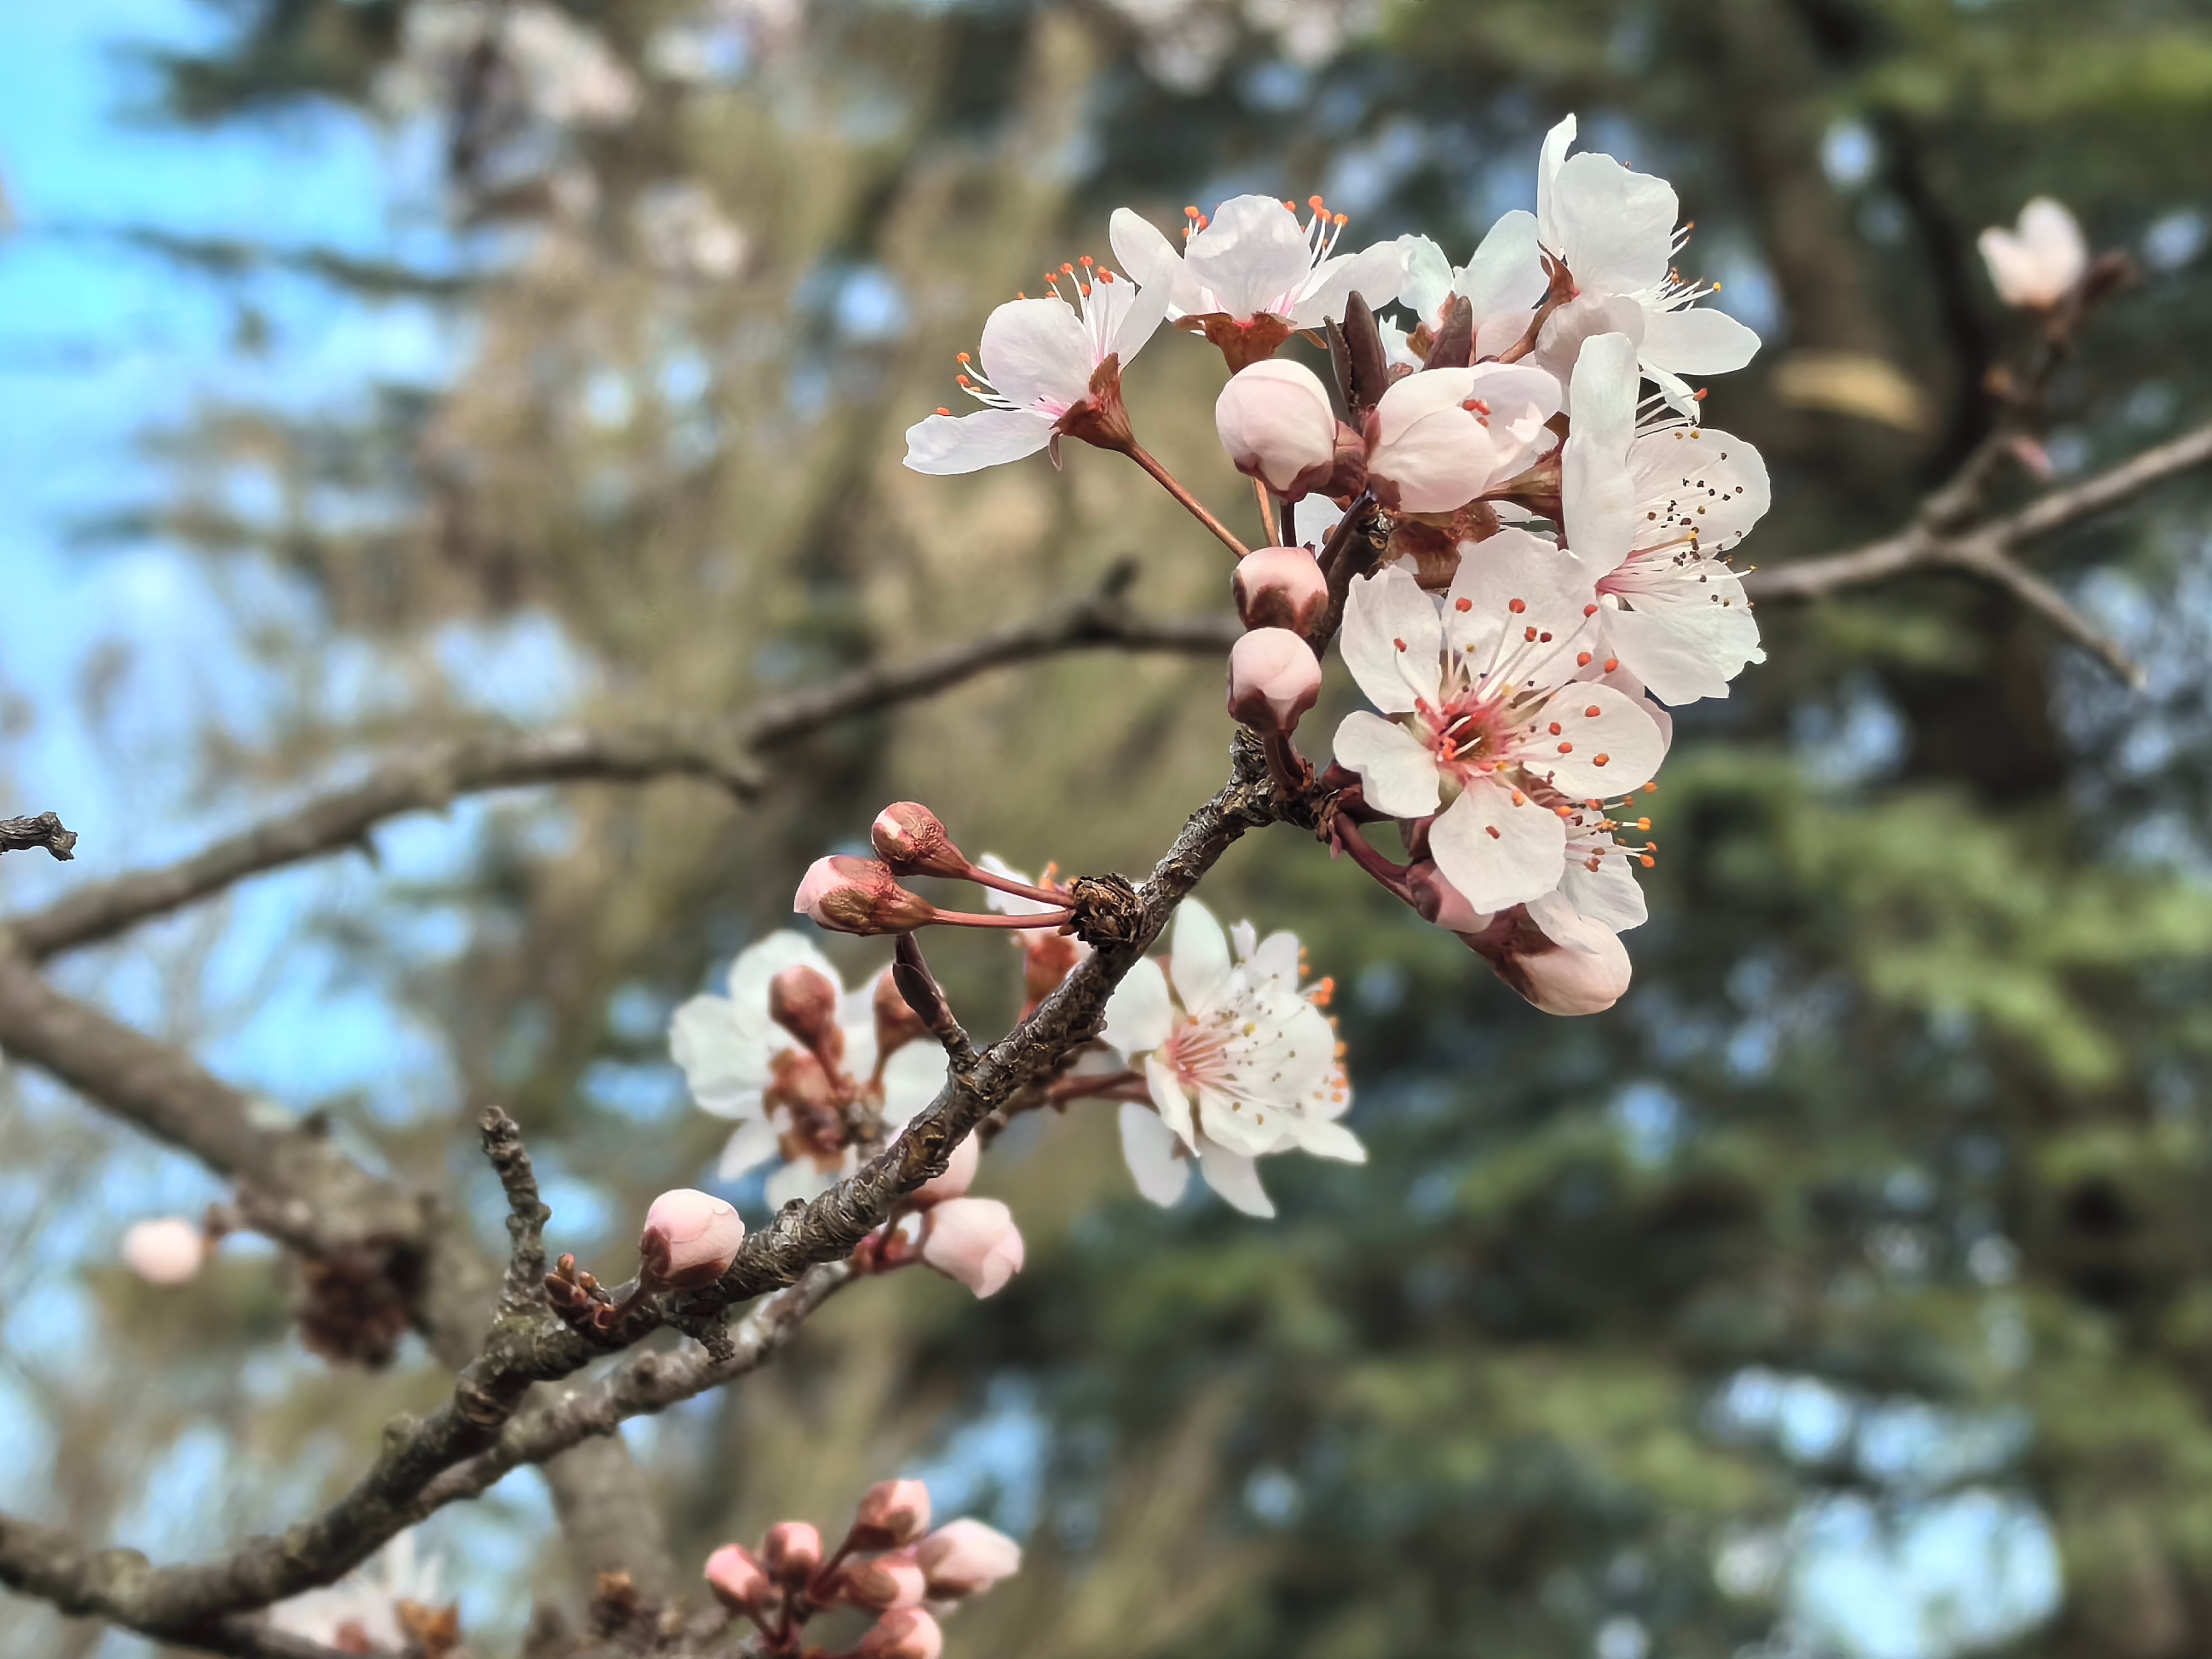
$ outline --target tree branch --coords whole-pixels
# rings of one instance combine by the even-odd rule
[[[55,860],[72,861],[78,835],[64,827],[57,813],[47,811],[38,815],[0,819],[0,853],[44,848]]]
[[[2130,685],[2142,684],[2142,671],[2121,647],[2048,583],[2020,564],[2012,554],[2021,544],[2118,506],[2169,477],[2212,463],[2212,425],[2206,425],[2077,485],[2050,492],[2022,509],[1971,531],[1952,529],[1948,507],[1963,480],[1978,489],[1991,465],[1985,453],[1978,452],[1951,485],[1931,498],[1931,507],[1903,532],[1850,550],[1746,574],[1745,586],[1756,601],[1808,599],[1928,568],[1960,569],[2002,586],[2074,641],[2095,654]]]
[[[384,763],[362,780],[312,799],[172,865],[91,884],[3,925],[17,950],[34,960],[108,939],[133,925],[214,894],[251,875],[362,843],[376,823],[406,812],[443,807],[459,797],[508,787],[578,781],[632,781],[688,775],[718,783],[742,799],[756,795],[766,780],[760,755],[836,720],[917,700],[994,668],[1074,650],[1115,649],[1209,654],[1224,653],[1242,629],[1233,616],[1156,619],[1131,613],[1122,598],[1136,568],[1118,565],[1097,593],[1075,604],[905,664],[859,669],[811,689],[768,701],[733,720],[669,720],[526,733],[502,732],[440,745],[423,754]]]

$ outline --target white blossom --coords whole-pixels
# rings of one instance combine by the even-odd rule
[[[740,953],[727,975],[728,994],[696,996],[676,1011],[671,1027],[671,1051],[701,1109],[738,1123],[720,1158],[716,1176],[726,1182],[764,1164],[778,1163],[767,1184],[768,1203],[775,1208],[794,1198],[809,1199],[856,1167],[856,1154],[843,1133],[844,1109],[858,1102],[876,1104],[887,1127],[896,1131],[933,1098],[943,1080],[943,1056],[932,1044],[908,1043],[879,1058],[873,1016],[873,981],[847,994],[834,967],[803,935],[782,929]],[[769,988],[777,974],[791,967],[811,968],[836,989],[842,1051],[833,1073],[770,1016]]]
[[[1150,957],[1137,963],[1114,994],[1101,1035],[1145,1078],[1152,1104],[1124,1103],[1119,1118],[1125,1158],[1142,1194],[1157,1204],[1173,1204],[1182,1194],[1194,1157],[1210,1186],[1238,1210],[1260,1217],[1274,1213],[1256,1173],[1256,1158],[1291,1150],[1355,1164],[1365,1161],[1365,1149],[1338,1121],[1350,1107],[1349,1087],[1338,1056],[1334,1029],[1318,1005],[1321,987],[1301,988],[1300,947],[1295,935],[1279,932],[1261,942],[1249,923],[1238,923],[1232,940],[1205,906],[1186,898],[1177,912],[1167,969]]]
[[[359,1651],[362,1641],[375,1650],[395,1654],[405,1650],[409,1643],[399,1622],[396,1604],[405,1601],[428,1608],[437,1601],[442,1565],[439,1557],[420,1558],[412,1530],[397,1534],[376,1557],[336,1583],[276,1603],[268,1609],[267,1622],[273,1630],[346,1651]]]
[[[2057,304],[2078,283],[2088,264],[2088,248],[2078,223],[2064,205],[2048,197],[2038,197],[2025,204],[2014,230],[1992,226],[1981,232],[1978,243],[1999,297],[2009,306],[2044,310]]]

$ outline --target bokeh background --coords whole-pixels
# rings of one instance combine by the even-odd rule
[[[514,0],[489,62],[474,0],[5,0],[0,30],[0,772],[7,811],[57,809],[84,836],[75,867],[8,859],[8,903],[183,851],[372,757],[490,722],[740,708],[751,698],[1032,614],[1133,557],[1148,610],[1220,609],[1218,550],[1107,454],[944,483],[902,472],[900,431],[940,401],[988,307],[1103,238],[1109,210],[1323,191],[1360,240],[1424,229],[1462,258],[1498,212],[1531,204],[1537,140],[1571,108],[1589,143],[1674,179],[1698,230],[1685,259],[1767,343],[1707,408],[1771,458],[1777,506],[1741,556],[1771,565],[1893,528],[1988,422],[1985,375],[2027,342],[1986,285],[1972,234],[2048,191],[2141,269],[2057,380],[2049,460],[2071,478],[2203,420],[2212,400],[2212,17],[2191,0]],[[787,1514],[831,1522],[866,1481],[902,1471],[1024,1540],[1029,1567],[949,1628],[972,1657],[1792,1655],[1923,1659],[1984,1650],[2157,1659],[2212,1643],[2212,1172],[2207,1098],[2212,492],[2185,481],[2036,551],[2039,563],[2147,664],[2133,695],[1997,594],[1939,575],[1763,617],[1771,660],[1680,717],[1632,994],[1608,1015],[1561,1022],[1526,1008],[1470,956],[1285,830],[1237,848],[1206,894],[1218,913],[1298,929],[1337,985],[1368,1166],[1271,1163],[1280,1218],[1254,1224],[1201,1194],[1165,1213],[1133,1197],[1102,1109],[1022,1123],[986,1170],[1029,1237],[1028,1270],[990,1304],[919,1273],[858,1286],[767,1374],[630,1430],[684,1562]],[[710,1178],[722,1127],[689,1107],[665,1047],[668,1012],[785,915],[798,871],[909,793],[1018,866],[1142,869],[1220,775],[1227,734],[1216,663],[1099,656],[1017,668],[787,752],[769,800],[742,809],[699,783],[519,792],[389,824],[358,854],[269,878],[58,968],[64,981],[473,1210],[495,1243],[500,1206],[467,1127],[484,1101],[513,1108],[546,1176],[556,1243],[623,1272],[646,1198]],[[123,1226],[222,1196],[199,1169],[19,1068],[0,1078],[0,1498],[9,1507],[174,1559],[294,1517],[359,1467],[385,1418],[444,1392],[418,1346],[382,1373],[332,1370],[298,1345],[285,1263],[246,1239],[182,1290],[140,1285],[115,1259]],[[541,1480],[531,1471],[426,1526],[479,1654],[512,1650],[534,1604],[577,1601]],[[1249,508],[1211,436],[1214,354],[1163,337],[1129,383],[1146,437],[1225,514]],[[1011,951],[988,936],[932,947],[971,1025],[1000,1029],[1018,1002]],[[8,1659],[142,1652],[145,1644],[0,1601]]]

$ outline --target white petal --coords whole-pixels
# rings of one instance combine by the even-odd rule
[[[1012,301],[995,307],[983,327],[978,352],[984,373],[1004,397],[1018,409],[1040,407],[1054,417],[1087,393],[1090,378],[1096,366],[1091,338],[1075,309],[1059,299],[1040,298]]]
[[[1560,240],[1554,221],[1553,192],[1558,177],[1577,133],[1577,118],[1571,112],[1548,131],[1540,151],[1536,192],[1540,234],[1545,245],[1557,249]]]
[[[1574,435],[1589,439],[1596,448],[1625,459],[1633,439],[1641,386],[1637,343],[1625,333],[1609,332],[1591,337],[1583,342],[1571,374],[1569,399]]]
[[[1183,1197],[1191,1170],[1188,1161],[1180,1155],[1176,1137],[1153,1110],[1135,1103],[1123,1103],[1119,1109],[1119,1128],[1125,1162],[1141,1196],[1158,1206],[1170,1208]]]
[[[1664,577],[1640,586],[1630,598],[1631,608],[1608,609],[1603,613],[1612,653],[1664,702],[1678,706],[1705,697],[1726,696],[1729,684],[1747,664],[1765,660],[1756,621],[1736,574],[1711,560],[1698,560],[1681,567],[1669,567]]]
[[[1146,1056],[1145,1071],[1149,1092],[1163,1122],[1187,1146],[1195,1146],[1197,1139],[1188,1096],[1167,1066],[1155,1054]]]
[[[1646,323],[1646,312],[1638,298],[1588,289],[1547,315],[1538,336],[1537,347],[1532,362],[1569,385],[1583,343],[1605,333],[1621,332],[1640,343]]]
[[[1605,684],[1577,683],[1567,685],[1550,699],[1540,714],[1533,747],[1521,752],[1522,766],[1575,799],[1617,795],[1638,787],[1653,775],[1665,754],[1666,742],[1660,728],[1640,702]],[[1558,724],[1562,729],[1555,737],[1543,723]]]
[[[1176,997],[1190,1015],[1201,1016],[1212,1011],[1228,990],[1232,964],[1227,937],[1212,912],[1194,897],[1182,900],[1175,918],[1170,957],[1170,975]]]
[[[1255,926],[1249,920],[1241,920],[1231,926],[1230,933],[1233,951],[1239,964],[1249,962],[1258,946],[1259,939]]]
[[[1548,283],[1540,263],[1536,217],[1522,209],[1506,212],[1492,226],[1455,283],[1456,292],[1470,300],[1477,325],[1502,314],[1532,310],[1547,292]]]
[[[1100,1036],[1133,1063],[1136,1057],[1155,1049],[1166,1041],[1172,1029],[1173,1012],[1165,977],[1155,958],[1145,957],[1133,965],[1110,998]]]
[[[1656,287],[1665,280],[1673,252],[1673,232],[1680,216],[1676,193],[1663,179],[1629,170],[1608,155],[1586,153],[1568,158],[1553,181],[1550,205],[1557,246],[1581,289],[1628,295]]]
[[[1445,599],[1443,614],[1452,654],[1476,675],[1486,675],[1511,656],[1516,685],[1549,687],[1576,673],[1575,656],[1595,635],[1588,612],[1595,598],[1586,573],[1549,538],[1509,526],[1480,542],[1463,557]]]
[[[1025,410],[988,409],[964,416],[931,415],[907,430],[908,452],[903,463],[908,469],[927,476],[960,476],[1023,459],[1044,449],[1052,436],[1054,417]]]
[[[946,1081],[947,1066],[943,1051],[933,1038],[925,1037],[909,1041],[894,1051],[884,1063],[884,1099],[882,1112],[886,1125],[894,1131],[902,1127],[933,1100]]]
[[[1559,890],[1539,902],[1565,902],[1581,915],[1617,934],[1640,926],[1648,919],[1647,902],[1626,856],[1613,854],[1603,856],[1596,871],[1591,871],[1584,861],[1569,859]]]
[[[1367,1150],[1352,1132],[1334,1121],[1309,1120],[1302,1125],[1297,1133],[1299,1148],[1310,1155],[1354,1164],[1363,1164],[1368,1161]]]
[[[1437,604],[1407,571],[1392,567],[1350,583],[1340,645],[1346,665],[1369,701],[1385,714],[1413,713],[1418,699],[1436,700],[1444,630]]]
[[[1419,817],[1436,811],[1440,798],[1440,781],[1435,756],[1403,726],[1365,711],[1354,711],[1339,726],[1333,744],[1335,761],[1360,775],[1366,801],[1381,811],[1400,817]]]
[[[1222,204],[1207,226],[1190,239],[1184,253],[1186,268],[1210,301],[1206,307],[1240,319],[1277,308],[1285,311],[1310,271],[1313,252],[1295,213],[1277,198],[1248,194]]]
[[[1181,252],[1169,238],[1148,221],[1127,207],[1115,210],[1109,223],[1109,243],[1122,271],[1141,286],[1171,286],[1182,264]]]
[[[793,1200],[809,1200],[834,1184],[838,1178],[836,1173],[823,1170],[809,1158],[788,1163],[771,1176],[766,1184],[766,1200],[771,1208],[777,1210]]]
[[[1436,818],[1431,829],[1431,851],[1441,872],[1478,911],[1492,912],[1540,896],[1558,886],[1563,872],[1565,829],[1553,811],[1524,797],[1522,805],[1512,805],[1513,790],[1485,778],[1470,783],[1455,803]]]
[[[1627,557],[1636,541],[1640,520],[1636,484],[1624,456],[1576,431],[1568,438],[1561,456],[1561,512],[1565,545],[1589,576],[1595,580],[1613,571]]]
[[[992,911],[1012,915],[1037,915],[1057,907],[994,888],[987,888],[983,890],[987,905]],[[994,854],[987,852],[976,860],[977,866],[990,873],[1025,884],[1035,884],[1028,874],[1012,866]]]
[[[1443,306],[1454,291],[1454,273],[1448,258],[1439,245],[1427,236],[1410,234],[1401,238],[1401,246],[1407,256],[1406,276],[1400,290],[1399,301],[1414,313],[1417,322],[1436,326]]]
[[[749,1094],[755,1096],[769,1077],[770,1048],[747,1034],[738,1024],[731,1000],[704,994],[687,1000],[672,1015],[670,1035],[671,1056],[684,1072],[689,1089],[705,1109],[723,1116],[740,1115],[732,1106]]]
[[[775,1052],[793,1045],[793,1038],[772,1020],[769,1012],[769,987],[776,975],[791,967],[804,966],[819,973],[842,995],[842,981],[833,965],[808,937],[787,928],[775,931],[740,953],[732,965],[727,981],[735,1020],[739,1029]]]
[[[1647,527],[1638,538],[1646,546],[1690,536],[1699,551],[1711,556],[1731,552],[1765,513],[1771,503],[1771,483],[1762,457],[1750,442],[1719,429],[1678,427],[1639,437],[1631,451],[1631,469],[1636,478],[1639,512]]]
[[[1202,1151],[1211,1144],[1251,1158],[1282,1150],[1295,1133],[1295,1121],[1289,1110],[1236,1100],[1226,1093],[1200,1086],[1199,1092],[1197,1119]]]
[[[1173,297],[1174,285],[1172,278],[1142,284],[1123,301],[1125,308],[1109,337],[1109,348],[1124,370],[1164,321]],[[1130,284],[1120,281],[1093,286],[1120,300]]]
[[[776,1126],[764,1116],[756,1116],[740,1125],[726,1144],[717,1167],[717,1179],[725,1182],[733,1181],[779,1154],[779,1134]]]
[[[1562,386],[1550,372],[1534,364],[1475,364],[1470,371],[1467,394],[1487,405],[1486,430],[1494,450],[1492,484],[1520,471],[1534,454],[1549,448],[1553,440],[1545,424],[1564,407]]]
[[[1713,308],[1686,308],[1678,310],[1648,312],[1641,349],[1644,358],[1678,374],[1705,376],[1743,368],[1755,354],[1761,342],[1755,331],[1725,313]]]
[[[1270,1218],[1276,1213],[1260,1182],[1254,1159],[1209,1145],[1200,1150],[1200,1165],[1208,1185],[1236,1209],[1257,1218]]]
[[[1249,966],[1255,977],[1279,984],[1288,989],[1296,990],[1301,970],[1300,942],[1295,934],[1287,931],[1279,931],[1268,936],[1249,955]]]
[[[1350,295],[1357,292],[1370,307],[1378,309],[1396,301],[1407,277],[1407,252],[1397,240],[1375,244],[1354,255],[1333,258],[1316,269],[1307,280],[1291,316],[1297,326],[1318,328],[1327,319],[1342,319]]]

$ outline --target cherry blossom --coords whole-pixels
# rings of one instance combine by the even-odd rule
[[[441,1574],[441,1559],[420,1556],[412,1530],[398,1534],[373,1560],[333,1583],[276,1603],[267,1612],[267,1624],[274,1631],[349,1652],[376,1650],[399,1653],[408,1647],[408,1633],[401,1627],[401,1603],[428,1608],[437,1601]]]
[[[1232,717],[1255,731],[1270,735],[1288,733],[1317,698],[1322,682],[1322,666],[1310,647],[1296,633],[1283,628],[1261,628],[1247,632],[1236,641],[1230,653],[1227,708]]]
[[[1760,343],[1754,331],[1721,311],[1695,307],[1712,289],[1682,281],[1670,264],[1688,232],[1676,229],[1680,204],[1666,181],[1631,170],[1602,152],[1567,155],[1577,131],[1571,114],[1550,131],[1539,161],[1537,233],[1540,246],[1565,264],[1575,284],[1575,297],[1548,318],[1539,339],[1538,357],[1565,379],[1583,340],[1597,333],[1625,332],[1636,345],[1642,370],[1682,415],[1695,418],[1697,395],[1682,377],[1726,373],[1747,365]]]
[[[1346,222],[1344,215],[1328,213],[1318,195],[1309,201],[1310,217],[1302,224],[1293,204],[1250,194],[1222,203],[1211,218],[1188,208],[1182,251],[1141,216],[1126,208],[1115,212],[1109,233],[1115,254],[1139,283],[1169,288],[1170,316],[1183,329],[1201,333],[1221,350],[1232,372],[1269,357],[1291,334],[1342,317],[1348,297],[1356,291],[1373,307],[1395,300],[1404,276],[1407,251],[1396,241],[1376,244],[1353,255],[1336,252]]]
[[[1352,583],[1340,643],[1355,679],[1380,714],[1355,710],[1340,725],[1334,748],[1338,763],[1359,774],[1368,805],[1404,820],[1429,818],[1428,843],[1437,867],[1478,911],[1492,912],[1542,896],[1560,883],[1571,803],[1635,788],[1649,779],[1664,752],[1664,732],[1643,700],[1599,681],[1597,601],[1571,557],[1546,538],[1509,526],[1474,546],[1440,603],[1398,565]]]
[[[1171,1205],[1182,1195],[1193,1154],[1210,1186],[1236,1208],[1261,1218],[1274,1213],[1256,1173],[1256,1158],[1292,1150],[1353,1164],[1365,1161],[1365,1150],[1340,1121],[1351,1102],[1332,1024],[1320,1009],[1324,987],[1300,988],[1301,952],[1295,935],[1279,932],[1260,942],[1250,923],[1238,923],[1232,940],[1202,903],[1186,898],[1177,911],[1167,969],[1150,957],[1137,963],[1114,994],[1101,1036],[1141,1073],[1152,1104],[1124,1102],[1119,1115],[1125,1158],[1143,1195],[1158,1204]]]
[[[1024,1243],[1006,1205],[997,1200],[963,1197],[944,1202],[928,1211],[923,1220],[920,1243],[921,1259],[928,1266],[968,1287],[980,1300],[995,1295],[1024,1264]]]
[[[928,1535],[918,1547],[917,1559],[926,1576],[929,1595],[935,1599],[956,1599],[982,1593],[1019,1571],[1023,1558],[1017,1541],[978,1520],[963,1518],[950,1522]]]
[[[963,352],[959,384],[983,409],[957,417],[943,407],[908,430],[906,466],[917,472],[939,476],[963,474],[1035,454],[1064,433],[1093,441],[1102,425],[1127,434],[1119,389],[1119,375],[1157,331],[1170,295],[1167,283],[1132,283],[1087,258],[1049,276],[1050,297],[1022,298],[999,306],[987,320],[979,343],[980,368]]]
[[[1441,246],[1427,236],[1410,235],[1400,239],[1407,258],[1407,275],[1399,295],[1400,302],[1414,313],[1418,325],[1411,340],[1403,330],[1389,329],[1383,337],[1393,360],[1417,368],[1422,361],[1413,348],[1424,329],[1431,335],[1443,325],[1450,302],[1462,297],[1470,302],[1475,330],[1474,354],[1478,358],[1501,355],[1522,337],[1550,284],[1541,264],[1535,216],[1522,209],[1505,213],[1494,223],[1465,266],[1453,267]]]
[[[198,1273],[212,1250],[204,1226],[180,1217],[168,1217],[136,1222],[125,1231],[120,1246],[122,1257],[133,1273],[151,1285],[171,1285],[187,1282]]]
[[[2000,298],[2008,306],[2044,311],[2059,303],[2080,282],[2088,265],[2088,248],[2077,221],[2062,204],[2048,197],[2037,197],[2025,205],[2013,230],[1994,226],[1981,231],[1978,245]]]
[[[943,1056],[933,1043],[906,1042],[881,1053],[872,1006],[874,983],[846,994],[833,966],[803,935],[784,929],[740,953],[727,975],[728,994],[696,996],[676,1011],[671,1027],[671,1052],[701,1109],[738,1123],[717,1167],[718,1180],[731,1181],[766,1163],[778,1164],[767,1182],[767,1202],[775,1208],[794,1198],[810,1198],[858,1165],[847,1130],[847,1112],[875,1107],[887,1129],[896,1130],[933,1099],[944,1078]],[[797,967],[820,975],[836,995],[837,1017],[826,1041],[810,1050],[771,1012],[772,988],[779,975]]]
[[[1607,650],[1662,701],[1677,704],[1728,694],[1729,683],[1747,664],[1765,660],[1748,597],[1725,559],[1765,511],[1771,495],[1763,460],[1752,445],[1725,432],[1669,420],[1639,434],[1634,423],[1639,386],[1633,345],[1625,335],[1607,333],[1586,341],[1573,374],[1573,431],[1562,449],[1561,507],[1567,547],[1595,582]]]

